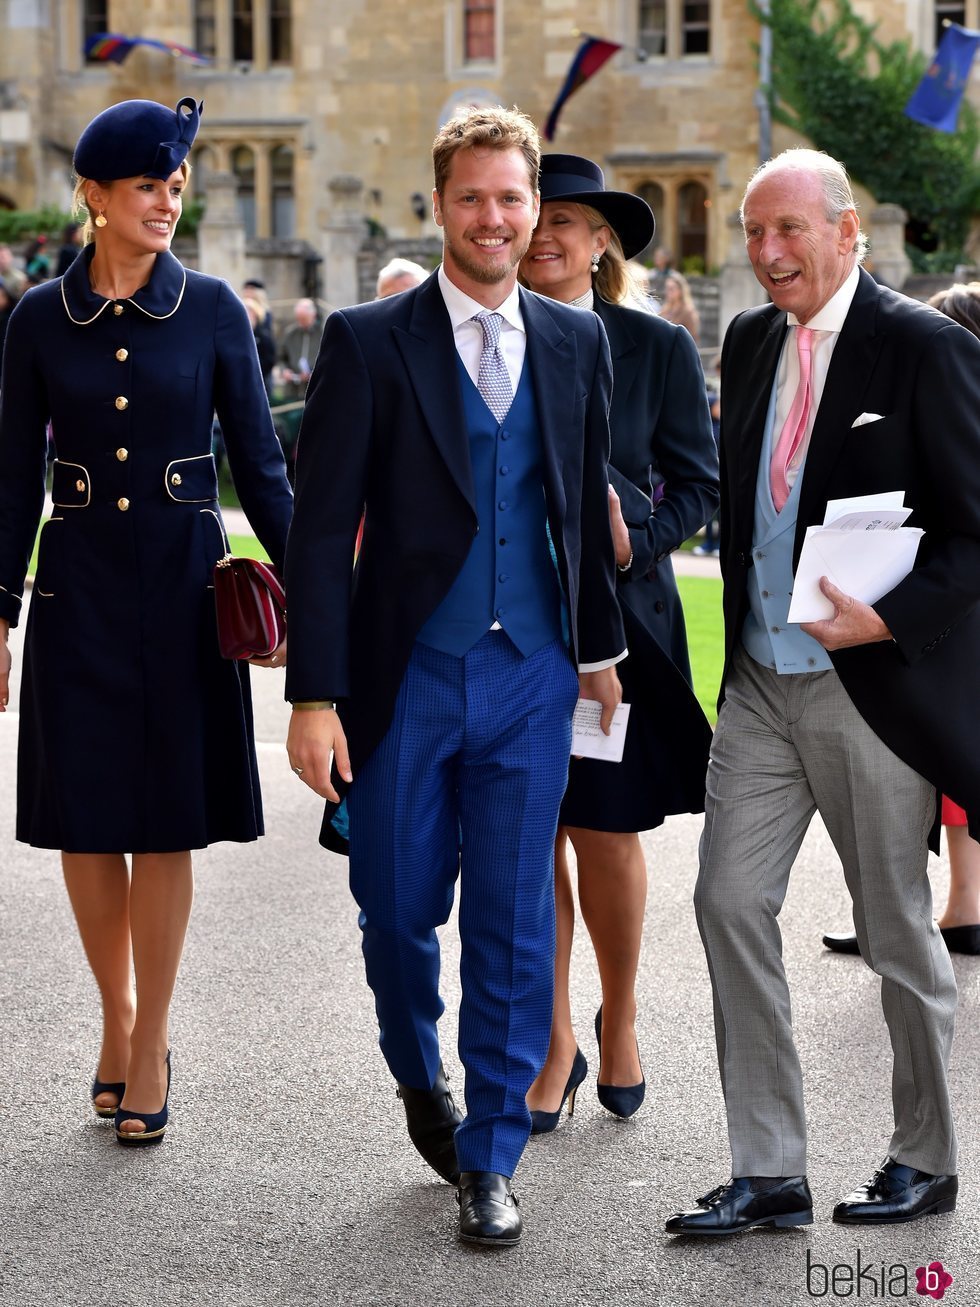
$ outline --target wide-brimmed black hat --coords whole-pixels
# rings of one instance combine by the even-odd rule
[[[619,238],[626,259],[633,258],[651,243],[655,231],[655,218],[648,204],[639,196],[629,193],[605,190],[602,169],[588,158],[564,154],[548,154],[541,157],[540,193],[541,203],[561,201],[588,205],[601,213]]]
[[[110,107],[96,116],[84,130],[75,149],[73,163],[77,176],[96,181],[110,181],[128,177],[146,176],[166,180],[174,173],[187,156],[198,130],[203,106],[190,97],[184,97],[173,110],[153,100],[127,100]]]

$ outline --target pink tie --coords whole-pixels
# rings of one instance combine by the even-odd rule
[[[787,481],[787,470],[803,445],[806,435],[812,399],[811,382],[812,361],[811,352],[814,330],[796,325],[795,330],[799,364],[799,381],[792,405],[773,452],[770,471],[770,483],[773,502],[778,512],[782,510],[790,494],[790,488]]]

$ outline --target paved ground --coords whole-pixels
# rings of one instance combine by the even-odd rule
[[[676,818],[646,840],[651,886],[640,988],[639,1037],[648,1084],[647,1103],[630,1123],[610,1118],[595,1100],[591,1020],[599,995],[594,963],[582,937],[576,942],[574,1008],[584,1051],[593,1065],[573,1119],[529,1146],[517,1178],[528,1230],[523,1245],[510,1252],[465,1250],[454,1241],[454,1193],[429,1173],[411,1148],[376,1042],[343,862],[317,848],[318,804],[286,769],[281,672],[254,675],[268,837],[253,846],[218,846],[199,856],[197,901],[174,1011],[172,1128],[159,1150],[120,1150],[86,1103],[99,1040],[94,997],[70,916],[55,855],[13,844],[16,713],[0,716],[0,1299],[1,1307],[246,1307],[492,1305],[638,1304],[784,1307],[836,1295],[822,1268],[838,1266],[837,1296],[855,1296],[860,1256],[862,1298],[899,1299],[905,1273],[915,1303],[915,1268],[938,1258],[954,1276],[949,1304],[980,1302],[980,1236],[977,1221],[980,962],[955,959],[963,999],[951,1078],[963,1148],[960,1207],[956,1215],[858,1235],[829,1222],[832,1203],[882,1159],[888,1135],[889,1062],[875,979],[858,960],[827,956],[819,945],[822,928],[847,925],[848,909],[839,869],[821,828],[807,839],[782,919],[806,1084],[812,1145],[809,1173],[818,1211],[814,1227],[776,1234],[762,1231],[721,1242],[672,1241],[661,1231],[664,1216],[728,1176],[728,1156],[711,1029],[707,974],[690,907],[700,819]],[[455,1041],[458,954],[451,922],[445,933],[444,1058],[459,1086]],[[935,861],[936,897],[945,894],[946,863]]]

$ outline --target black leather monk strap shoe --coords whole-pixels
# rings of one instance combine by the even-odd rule
[[[513,1193],[509,1177],[500,1174],[481,1171],[461,1172],[457,1195],[460,1211],[459,1235],[462,1241],[494,1246],[513,1246],[520,1241],[524,1229],[517,1198]]]
[[[420,1155],[447,1183],[456,1184],[460,1176],[454,1142],[455,1130],[463,1119],[454,1102],[441,1062],[434,1083],[430,1089],[419,1089],[399,1084],[396,1092],[405,1106],[409,1136]]]

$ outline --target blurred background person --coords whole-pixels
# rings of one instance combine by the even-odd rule
[[[47,250],[47,236],[41,233],[28,245],[24,258],[25,272],[28,284],[32,286],[37,285],[46,280],[50,275],[50,260]]]
[[[0,246],[0,280],[15,301],[22,295],[28,284],[26,275],[22,268],[18,266],[10,245],[3,242]]]
[[[426,280],[429,274],[421,265],[405,258],[395,257],[379,271],[376,287],[376,299],[382,299],[405,290],[411,289]]]
[[[289,469],[294,467],[296,445],[302,418],[308,384],[319,349],[324,324],[320,318],[314,300],[302,298],[296,302],[293,313],[294,321],[283,334],[279,347],[279,363],[276,370],[280,403],[277,407],[277,429]]]
[[[687,279],[680,272],[672,271],[665,277],[663,298],[658,315],[664,320],[683,327],[689,332],[697,345],[700,337],[700,317],[693,300]]]
[[[272,396],[273,372],[276,360],[276,350],[269,299],[265,290],[261,283],[253,280],[244,282],[242,293],[242,300],[246,307],[253,330],[260,365],[267,394]]]
[[[69,222],[64,228],[62,234],[62,243],[58,252],[54,275],[58,277],[63,276],[73,262],[82,246],[82,225],[77,222]]]
[[[594,1023],[600,1052],[597,1089],[600,1102],[615,1115],[628,1118],[640,1105],[646,1090],[635,1033],[636,987],[648,877],[638,832],[659,826],[670,813],[703,811],[710,728],[693,692],[682,610],[669,555],[709,519],[718,502],[718,466],[700,360],[690,336],[650,312],[643,271],[626,263],[653,238],[655,217],[638,196],[605,190],[602,170],[590,160],[574,155],[545,155],[541,162],[541,214],[520,271],[523,282],[540,294],[595,312],[605,325],[615,371],[611,409],[610,508],[617,559],[617,595],[626,629],[629,656],[619,666],[624,702],[632,704],[622,763],[573,758],[560,815],[555,857],[557,932],[554,1018],[548,1060],[527,1096],[535,1133],[551,1131],[588,1070],[572,1025],[568,983],[575,910],[566,848],[569,839],[576,853],[579,902],[599,966],[603,1001]]]
[[[965,810],[944,795],[942,801],[942,823],[946,830],[950,872],[949,892],[945,909],[938,921],[941,933],[949,951],[970,955],[980,955],[980,844],[969,835]],[[931,297],[927,302],[980,338],[980,281],[966,284],[957,283]],[[857,934],[850,932],[843,934],[827,934],[822,938],[825,946],[836,952],[859,954]],[[937,712],[942,712],[942,705],[937,703]]]
[[[169,1013],[193,897],[192,851],[221,840],[252,841],[264,832],[247,665],[219,655],[212,588],[214,565],[227,549],[210,449],[212,412],[221,419],[241,501],[256,534],[281,567],[292,502],[245,311],[226,283],[185,269],[170,251],[190,167],[185,160],[198,128],[200,107],[187,97],[173,110],[151,101],[124,101],[99,114],[82,133],[74,154],[76,212],[87,211],[86,247],[61,279],[30,291],[18,304],[8,326],[0,424],[0,709],[7,709],[11,660],[6,636],[20,616],[24,578],[43,508],[48,421],[58,433],[50,518],[42,530],[26,633],[19,719],[17,839],[34,847],[61,850],[64,878],[86,955],[101,995],[104,1033],[91,1095],[96,1115],[113,1119],[119,1144],[158,1144],[167,1126],[170,1078]],[[257,664],[282,664],[282,649]]]
[[[301,298],[295,304],[293,314],[294,321],[284,332],[279,348],[279,374],[284,390],[284,398],[288,400],[304,399],[307,387],[318,352],[323,330],[323,322],[319,319],[316,304],[310,298]]]
[[[673,269],[673,253],[667,246],[659,246],[654,250],[653,265],[648,274],[648,292],[659,303],[664,298],[666,277]]]

